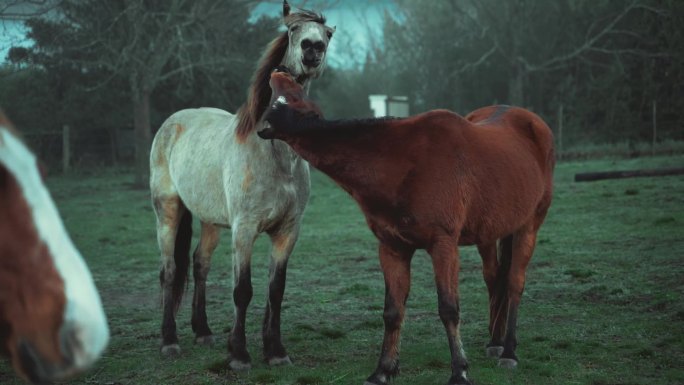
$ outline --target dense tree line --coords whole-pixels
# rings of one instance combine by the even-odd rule
[[[509,0],[455,0],[424,3],[407,0],[396,0],[398,12],[385,16],[384,41],[378,44],[363,68],[336,72],[330,82],[336,85],[318,95],[331,116],[369,114],[363,94],[378,93],[410,96],[413,113],[435,108],[448,108],[464,114],[480,106],[497,103],[525,106],[539,113],[553,126],[557,126],[560,108],[562,104],[566,139],[575,144],[625,141],[629,142],[648,141],[652,134],[652,103],[657,102],[661,138],[684,140],[684,2],[676,0],[645,1],[575,0]]]
[[[485,104],[500,103],[525,106],[540,114],[556,129],[562,105],[566,141],[570,144],[650,141],[654,100],[658,104],[659,138],[684,140],[684,2],[677,0],[436,0],[432,1],[394,0],[383,20],[383,37],[376,37],[364,64],[357,68],[331,68],[311,88],[328,117],[369,116],[368,94],[409,95],[413,114],[433,108],[448,108],[463,114]],[[248,82],[261,50],[275,35],[279,22],[277,18],[249,22],[256,0],[222,0],[46,0],[38,3],[54,5],[46,12],[37,12],[25,22],[35,46],[11,48],[6,66],[0,68],[0,104],[24,131],[53,131],[69,123],[79,148],[114,141],[121,127],[135,127],[137,183],[144,183],[151,133],[176,109],[210,105],[235,111],[244,99]],[[349,52],[350,57],[358,57],[359,52]]]
[[[164,118],[180,108],[207,106],[218,106],[235,111],[244,99],[249,79],[261,50],[274,35],[280,20],[264,18],[255,22],[249,22],[251,10],[256,2],[241,0],[120,0],[103,2],[95,0],[66,0],[56,2],[54,10],[25,21],[29,36],[36,44],[30,48],[14,47],[8,53],[9,65],[0,72],[0,103],[19,126],[32,130],[55,130],[67,123],[78,132],[98,130],[102,132],[101,140],[106,144],[120,127],[134,127],[135,134],[136,184],[146,184],[151,134]]]

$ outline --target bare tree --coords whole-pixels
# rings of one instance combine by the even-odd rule
[[[489,26],[484,34],[490,42],[490,48],[476,61],[461,69],[470,69],[483,63],[492,55],[496,53],[507,62],[511,71],[509,79],[509,102],[518,105],[525,104],[525,81],[532,73],[564,69],[580,60],[588,64],[610,60],[619,60],[623,55],[661,56],[667,53],[649,51],[649,37],[636,30],[622,26],[629,17],[640,17],[640,13],[666,14],[664,10],[652,6],[643,0],[631,0],[627,2],[619,2],[610,14],[597,15],[592,19],[586,18],[586,13],[577,11],[581,6],[596,7],[592,2],[580,2],[569,0],[546,2],[523,0],[514,0],[503,3],[496,1],[471,1],[469,9],[459,8],[462,15],[471,15],[473,24]],[[547,34],[542,30],[529,28],[534,25],[544,25],[538,20],[546,18]],[[573,18],[573,14],[582,16]],[[562,25],[551,25],[558,22]]]
[[[163,82],[173,79],[181,83],[191,83],[197,70],[209,70],[232,65],[243,60],[237,49],[231,50],[230,42],[238,40],[225,38],[226,33],[238,35],[243,31],[231,29],[245,26],[252,0],[223,0],[125,0],[104,2],[91,0],[62,0],[59,5],[57,16],[33,24],[33,28],[39,28],[41,23],[56,24],[54,40],[45,44],[37,43],[37,51],[58,51],[47,53],[58,54],[63,62],[70,62],[86,71],[98,71],[109,75],[91,87],[95,91],[114,79],[125,79],[132,104],[135,138],[135,185],[144,186],[148,178],[149,149],[151,140],[150,113],[150,95]]]

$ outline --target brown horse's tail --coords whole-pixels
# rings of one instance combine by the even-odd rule
[[[176,270],[172,284],[172,290],[174,301],[174,306],[176,310],[179,308],[185,289],[188,278],[188,274],[190,262],[190,251],[192,236],[192,215],[190,211],[186,209],[182,215],[178,227],[175,241],[174,252],[174,259]]]

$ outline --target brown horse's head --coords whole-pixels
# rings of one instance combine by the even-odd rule
[[[106,346],[109,335],[105,316],[91,276],[80,254],[76,249],[67,234],[54,204],[42,181],[35,158],[18,137],[0,112],[0,352],[9,357],[15,370],[20,376],[33,382],[45,382],[63,379],[90,366]]]
[[[310,101],[306,99],[306,93],[301,84],[298,83],[293,75],[286,68],[280,67],[271,73],[270,84],[272,91],[272,95],[269,109],[265,116],[266,123],[264,129],[258,132],[259,136],[264,139],[269,139],[278,138],[280,134],[293,130],[295,125],[300,124],[302,119],[307,119],[318,118],[322,116],[320,109]]]

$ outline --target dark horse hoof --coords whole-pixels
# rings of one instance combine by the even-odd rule
[[[242,361],[234,359],[229,360],[229,366],[233,371],[238,372],[245,372],[250,370],[251,368],[251,363],[248,361]]]
[[[180,355],[181,353],[181,349],[179,345],[177,344],[168,344],[170,345],[165,345],[161,347],[160,352],[162,356],[169,357],[176,357]]]
[[[501,367],[509,369],[514,369],[517,367],[518,363],[519,362],[515,359],[509,358],[500,358],[498,361],[498,366]]]
[[[472,383],[465,378],[465,374],[464,374],[460,376],[458,376],[452,375],[447,384],[448,385],[472,385]]]
[[[269,366],[287,366],[292,365],[292,361],[290,359],[287,355],[283,357],[273,357],[268,359],[267,362]]]
[[[387,376],[380,374],[372,374],[364,383],[364,385],[388,385],[389,383],[389,379]]]

